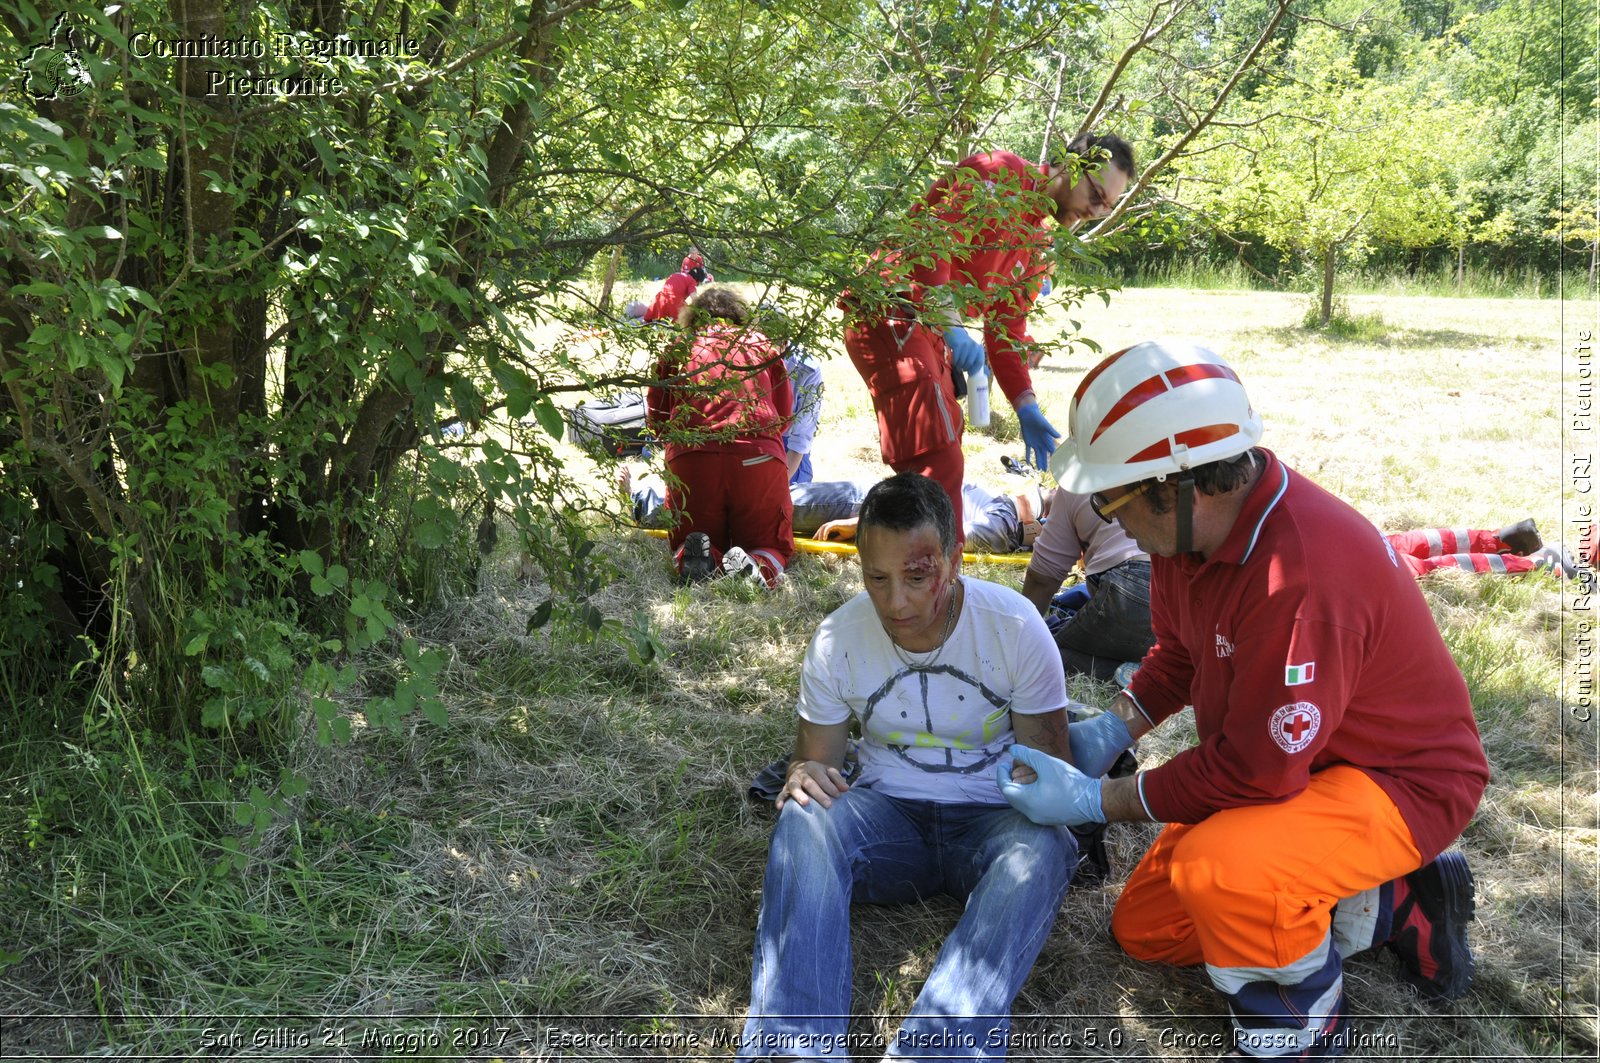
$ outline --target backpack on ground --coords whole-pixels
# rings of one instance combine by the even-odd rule
[[[638,456],[652,441],[646,427],[646,407],[643,395],[636,392],[623,392],[611,398],[594,399],[581,403],[566,413],[572,442],[596,457]]]

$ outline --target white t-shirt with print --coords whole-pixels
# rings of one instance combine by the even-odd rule
[[[1040,714],[1068,706],[1060,658],[1045,624],[1032,605],[1012,588],[964,576],[966,592],[961,613],[942,650],[933,653],[898,655],[864,591],[827,616],[813,637],[802,667],[797,711],[804,720],[823,725],[843,723],[853,715],[861,721],[861,774],[855,784],[897,797],[953,803],[1005,804],[994,779],[995,766],[1014,742],[1009,713]]]

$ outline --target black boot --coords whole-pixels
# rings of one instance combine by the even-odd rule
[[[1540,548],[1543,544],[1533,519],[1528,518],[1506,527],[1497,532],[1497,536],[1510,552],[1517,555],[1525,556]]]

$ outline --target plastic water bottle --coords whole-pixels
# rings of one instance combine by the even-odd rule
[[[969,375],[967,379],[967,409],[968,421],[971,426],[977,428],[987,427],[990,422],[990,412],[989,401],[990,381],[988,372],[986,368],[976,373]]]

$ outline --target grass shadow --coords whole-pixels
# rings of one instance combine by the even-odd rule
[[[1423,329],[1389,326],[1374,330],[1361,328],[1355,335],[1342,335],[1336,331],[1298,326],[1274,326],[1243,330],[1237,334],[1240,338],[1266,346],[1293,350],[1308,340],[1315,339],[1333,346],[1358,347],[1384,346],[1408,350],[1482,348],[1497,348],[1513,338],[1498,334],[1469,332],[1451,328]],[[1542,338],[1520,336],[1516,341],[1531,343],[1542,342]]]

